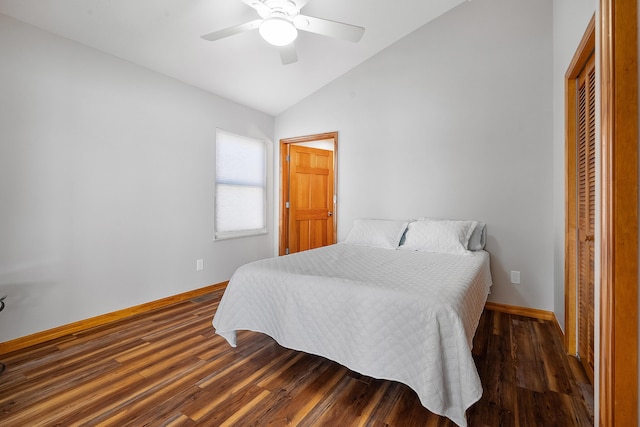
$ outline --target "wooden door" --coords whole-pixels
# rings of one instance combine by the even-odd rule
[[[596,138],[595,128],[596,110],[600,109],[596,103],[595,92],[597,81],[595,71],[595,14],[589,24],[565,75],[565,160],[566,182],[565,266],[565,343],[568,353],[579,357],[591,381],[594,377],[594,282],[594,260],[596,165],[595,160]]]
[[[287,253],[294,253],[335,243],[334,236],[334,177],[334,155],[332,151],[292,144],[289,147],[289,194],[288,217],[288,249]]]
[[[578,354],[592,382],[594,370],[594,262],[595,258],[594,249],[595,221],[595,150],[596,146],[595,129],[596,100],[595,95],[596,78],[595,73],[595,56],[593,54],[577,78],[577,145],[576,149],[577,157],[577,240],[577,292]]]

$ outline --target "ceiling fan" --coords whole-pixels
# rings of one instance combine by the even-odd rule
[[[255,9],[261,18],[245,23],[220,30],[201,36],[204,40],[213,41],[240,33],[257,29],[262,37],[269,43],[278,47],[283,65],[294,63],[298,60],[296,50],[293,42],[296,38],[299,30],[336,38],[353,42],[358,42],[366,30],[362,27],[300,14],[300,10],[307,4],[308,0],[241,0],[242,2]]]

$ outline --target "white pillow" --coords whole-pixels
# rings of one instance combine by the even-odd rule
[[[393,249],[398,248],[401,239],[407,227],[408,221],[381,220],[377,219],[356,219],[353,226],[344,243]]]
[[[481,221],[476,221],[476,225],[473,229],[467,245],[467,249],[471,251],[476,251],[484,249],[486,244],[486,224]],[[440,219],[425,217],[421,217],[416,221],[437,221]]]
[[[486,242],[486,225],[484,222],[478,221],[476,226],[473,231],[468,243],[468,249],[472,251],[476,251],[484,249]]]
[[[426,220],[419,220],[409,224],[405,237],[405,241],[401,249],[454,254],[466,254],[469,240],[477,224],[477,221]]]

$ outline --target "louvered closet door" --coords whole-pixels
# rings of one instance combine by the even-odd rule
[[[578,156],[577,172],[578,206],[578,282],[577,286],[578,306],[578,354],[591,380],[593,381],[594,363],[594,244],[595,222],[595,92],[595,63],[593,55],[578,78],[577,152]]]

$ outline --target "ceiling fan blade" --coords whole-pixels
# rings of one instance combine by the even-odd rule
[[[310,0],[294,0],[295,3],[298,9],[299,10],[303,8],[308,2]]]
[[[297,62],[298,60],[297,54],[294,43],[290,43],[289,45],[279,47],[279,50],[281,58],[282,64],[286,65]]]
[[[210,41],[214,41],[230,36],[240,33],[252,30],[257,29],[262,21],[262,19],[257,19],[252,21],[220,30],[201,36],[202,39]]]
[[[260,0],[240,0],[244,3],[259,12],[260,15],[263,16],[263,13],[268,13],[270,9],[267,5]]]
[[[338,22],[304,15],[299,15],[294,20],[294,25],[300,30],[327,36],[353,42],[358,42],[361,38],[365,31],[365,28],[348,24]]]

